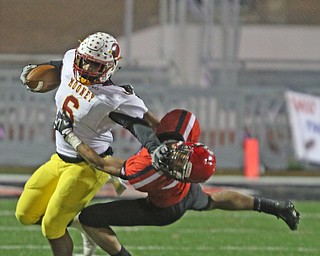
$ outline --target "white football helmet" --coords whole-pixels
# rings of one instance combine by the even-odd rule
[[[100,84],[106,82],[113,74],[117,69],[118,64],[121,57],[121,52],[120,47],[117,41],[114,37],[109,34],[101,32],[97,32],[97,33],[90,35],[81,42],[79,46],[76,50],[76,54],[74,62],[74,70],[76,79],[83,84],[89,85],[94,84]]]

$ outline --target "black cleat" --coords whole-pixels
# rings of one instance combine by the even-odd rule
[[[278,218],[279,219],[280,218],[288,225],[291,230],[297,230],[297,226],[299,222],[300,218],[300,213],[297,211],[296,210],[294,206],[290,201],[285,201],[287,202],[280,202],[276,203],[276,205],[277,213],[275,214]]]

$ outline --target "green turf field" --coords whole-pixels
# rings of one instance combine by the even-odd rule
[[[300,202],[294,202],[301,215],[300,227],[298,231],[293,232],[281,221],[272,216],[254,212],[228,212],[219,210],[208,212],[189,212],[179,221],[172,225],[165,227],[119,227],[115,228],[121,241],[136,256],[182,256],[194,255],[249,256],[275,256],[288,255],[292,256],[309,255],[320,255],[320,202]],[[51,255],[47,240],[41,235],[39,226],[22,226],[15,220],[14,213],[16,199],[0,199],[0,256],[10,255],[17,256],[38,256]],[[82,244],[80,234],[75,230],[70,230],[75,242],[75,254],[80,254],[82,250]],[[105,255],[99,248],[96,255]]]

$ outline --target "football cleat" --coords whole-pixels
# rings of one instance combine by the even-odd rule
[[[300,218],[300,214],[295,208],[292,202],[288,201],[284,202],[277,202],[276,205],[277,212],[276,215],[279,220],[279,218],[281,219],[288,225],[291,230],[297,230],[297,226],[299,223]]]
[[[93,256],[96,250],[97,245],[85,232],[81,232],[81,234],[83,241],[83,255],[86,256]]]
[[[81,234],[83,242],[83,255],[86,256],[93,256],[96,250],[97,245],[96,244],[89,236],[85,231],[82,226],[79,220],[79,215],[77,215],[73,220],[71,224],[70,223],[70,227],[74,228],[81,232]]]

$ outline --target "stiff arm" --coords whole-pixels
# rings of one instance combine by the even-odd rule
[[[66,142],[74,148],[89,164],[102,171],[115,176],[119,177],[120,175],[121,169],[125,162],[125,160],[119,158],[113,157],[107,157],[103,158],[98,155],[93,149],[84,143],[77,137],[73,131],[73,126],[71,118],[64,112],[58,112],[55,119],[54,124],[54,129],[58,131],[62,135]]]
[[[76,149],[79,154],[90,164],[94,166],[96,168],[111,175],[119,177],[120,175],[121,170],[125,162],[125,160],[119,158],[113,157],[107,157],[103,158],[96,153],[93,149],[84,143],[82,141],[82,143],[78,145]]]
[[[131,132],[139,141],[144,147],[146,147],[149,153],[152,154],[161,144],[154,131],[146,121],[140,118],[136,118],[117,112],[110,112],[109,115],[110,119],[122,126],[124,128]]]
[[[96,168],[102,171],[110,174],[114,176],[120,176],[121,169],[125,162],[125,160],[119,158],[113,157],[109,157],[103,158],[98,155],[93,149],[84,143],[74,134],[73,129],[72,121],[69,116],[65,113],[59,112],[56,117],[54,124],[54,129],[60,132],[60,133],[64,138],[88,163],[93,165]],[[119,124],[123,127],[131,132],[140,142],[143,146],[147,148],[151,155],[161,144],[152,128],[151,128],[147,122],[142,119],[138,118],[134,118],[124,114],[115,112],[111,112],[109,116],[112,120]]]

